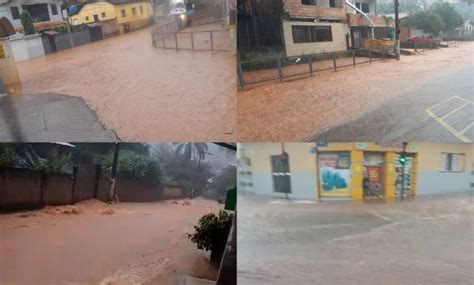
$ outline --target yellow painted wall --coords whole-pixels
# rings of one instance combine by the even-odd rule
[[[119,24],[134,22],[135,21],[146,20],[150,19],[151,15],[151,5],[147,2],[137,2],[139,3],[134,3],[120,4],[115,6],[115,12],[117,16],[117,20]],[[125,18],[122,14],[122,10],[125,10]],[[135,15],[133,15],[133,8],[135,8]],[[143,13],[141,13],[140,7],[142,7]]]
[[[453,144],[440,144],[420,143],[415,144],[419,155],[419,159],[418,163],[419,171],[439,171],[439,164],[441,153],[454,153],[465,154],[465,171],[468,172],[472,171],[473,169],[472,161],[474,160],[474,144],[465,143]]]
[[[105,21],[112,20],[116,18],[115,8],[113,4],[106,2],[100,2],[96,3],[91,3],[84,5],[78,14],[69,17],[69,20],[72,25],[76,25],[94,23],[94,15],[98,15],[100,22]],[[105,12],[105,17],[101,14]]]

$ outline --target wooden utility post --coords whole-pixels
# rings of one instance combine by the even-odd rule
[[[116,179],[115,179],[117,171],[118,158],[119,152],[119,143],[116,142],[114,146],[114,153],[112,167],[110,181],[110,186],[109,197],[109,202],[113,202],[114,201],[115,193],[115,185]]]
[[[395,7],[395,48],[396,60],[400,60],[400,32],[399,13],[399,0],[395,0],[394,3]]]

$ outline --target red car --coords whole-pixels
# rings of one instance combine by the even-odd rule
[[[407,42],[413,44],[429,44],[433,45],[438,46],[441,44],[441,40],[439,39],[435,39],[427,37],[419,37],[415,36],[408,39]]]

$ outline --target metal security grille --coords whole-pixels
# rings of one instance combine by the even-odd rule
[[[275,155],[277,156],[271,156],[272,167],[272,171],[274,192],[283,193],[291,193],[291,175],[289,167],[289,157],[287,156]]]

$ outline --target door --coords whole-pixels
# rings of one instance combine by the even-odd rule
[[[276,193],[284,193],[286,194],[291,193],[291,175],[289,167],[289,155],[277,155],[275,156],[271,156],[272,169],[273,183],[273,191]]]
[[[383,174],[384,156],[382,153],[372,153],[364,153],[364,173],[363,184],[364,198],[384,198],[383,178]]]

